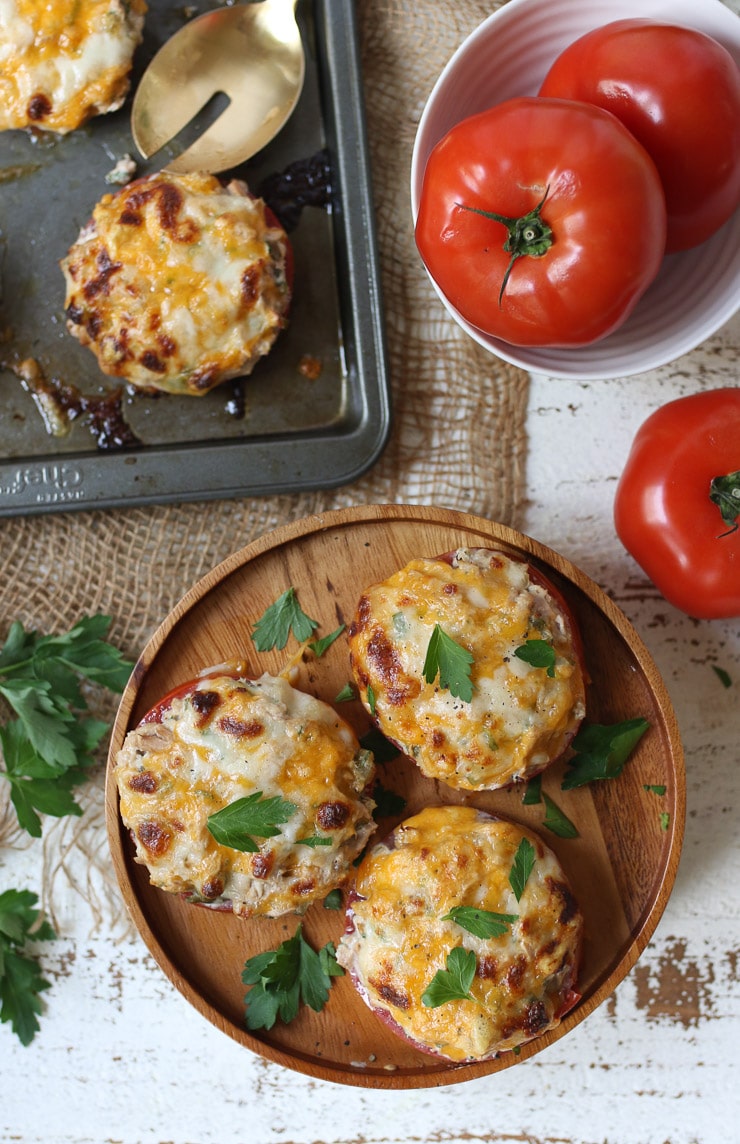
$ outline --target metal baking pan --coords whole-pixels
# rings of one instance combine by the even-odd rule
[[[65,330],[63,277],[58,265],[101,196],[112,188],[105,179],[126,154],[138,162],[137,175],[146,175],[167,164],[167,149],[145,163],[136,152],[130,133],[130,95],[121,111],[97,118],[69,136],[37,140],[21,130],[0,133],[0,394],[0,516],[301,491],[349,484],[367,470],[382,452],[390,427],[389,389],[354,0],[300,0],[297,14],[307,52],[306,82],[297,109],[282,133],[263,151],[234,172],[259,194],[281,177],[323,154],[330,170],[330,190],[324,206],[305,205],[290,233],[295,255],[295,286],[290,325],[250,376],[198,398],[120,392],[120,411],[137,443],[112,448],[86,400],[61,437],[49,432],[36,399],[20,381],[15,366],[32,358],[50,384],[101,401],[121,388],[101,374],[95,358]],[[184,23],[184,10],[164,0],[150,0],[144,40],[135,57],[132,89],[158,47]],[[187,7],[188,17],[220,5],[203,0]]]

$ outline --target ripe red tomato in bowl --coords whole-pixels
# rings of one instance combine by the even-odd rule
[[[613,21],[581,36],[556,58],[540,88],[540,96],[590,102],[615,114],[650,153],[660,173],[667,204],[667,252],[674,252],[697,246],[722,226],[740,204],[740,70],[729,51],[714,38],[696,29],[640,18]]]
[[[623,323],[658,272],[665,248],[666,218],[664,196],[656,167],[645,150],[613,115],[587,103],[530,97],[507,100],[456,124],[433,149],[425,167],[415,231],[417,247],[427,270],[447,300],[467,322],[489,335],[519,346],[580,346],[603,338]]]

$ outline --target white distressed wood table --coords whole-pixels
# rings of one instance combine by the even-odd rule
[[[533,377],[529,414],[528,505],[522,530],[565,555],[611,594],[649,646],[675,705],[687,757],[688,819],[683,855],[673,896],[645,954],[612,996],[574,1031],[530,1060],[484,1079],[450,1087],[399,1092],[358,1089],[315,1081],[261,1060],[210,1025],[176,991],[154,963],[137,935],[95,925],[84,897],[71,889],[63,902],[59,938],[43,949],[43,967],[52,984],[40,1033],[28,1049],[21,1046],[6,1027],[0,1028],[0,1140],[25,1144],[84,1144],[114,1140],[127,1144],[280,1144],[419,1142],[484,1144],[713,1144],[740,1138],[740,1089],[737,1083],[737,1051],[740,1040],[740,859],[736,823],[740,799],[740,621],[694,622],[665,603],[618,543],[611,518],[616,483],[637,427],[651,411],[675,396],[737,382],[738,317],[700,348],[671,365],[627,380],[580,383]],[[40,850],[0,854],[0,887],[38,884]],[[724,688],[712,666],[728,671],[733,686]]]

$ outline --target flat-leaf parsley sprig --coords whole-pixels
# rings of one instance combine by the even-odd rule
[[[36,909],[37,895],[29,890],[10,889],[0,894],[0,1021],[10,1023],[12,1029],[25,1047],[30,1044],[39,1028],[38,1016],[42,1013],[40,994],[51,986],[43,977],[38,962],[23,950],[27,942],[52,940],[55,936],[52,927],[44,920],[40,911]]]
[[[471,653],[448,635],[437,622],[432,632],[427,649],[423,669],[423,675],[426,682],[432,684],[439,675],[439,685],[442,689],[449,690],[450,694],[471,703],[473,695],[473,684],[471,678],[471,669],[474,659]]]
[[[41,836],[40,812],[57,817],[82,813],[70,791],[83,780],[94,761],[93,753],[108,729],[108,724],[90,716],[81,681],[85,680],[119,694],[124,689],[133,666],[106,639],[111,620],[107,615],[84,616],[67,634],[52,636],[25,629],[18,620],[12,624],[4,645],[0,649],[0,693],[15,715],[0,728],[5,769],[0,772],[11,783],[11,799],[21,827],[34,837]]]
[[[322,1010],[328,999],[333,977],[344,975],[344,970],[336,962],[334,943],[329,942],[317,952],[305,939],[300,924],[293,937],[285,941],[276,949],[257,954],[246,961],[242,975],[243,982],[251,987],[245,998],[247,1027],[251,1030],[263,1028],[270,1030],[277,1019],[287,1024],[297,1016],[301,1002],[317,1012]]]

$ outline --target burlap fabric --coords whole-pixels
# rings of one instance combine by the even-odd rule
[[[66,631],[81,615],[101,611],[112,616],[111,638],[132,659],[183,593],[211,567],[267,530],[314,512],[368,502],[436,504],[472,512],[516,527],[522,507],[526,442],[527,375],[487,354],[453,324],[429,284],[414,247],[409,198],[409,174],[413,140],[424,102],[439,72],[464,37],[500,4],[475,0],[357,0],[393,401],[393,431],[388,447],[374,469],[351,487],[290,496],[16,518],[0,522],[0,635],[4,636],[13,618],[45,631]],[[7,800],[7,783],[0,783],[0,846],[33,849],[34,861],[43,848],[42,884],[35,886],[58,926],[60,904],[72,888],[91,908],[94,923],[126,926],[109,886],[103,818],[103,768],[79,795],[86,812],[81,819],[46,820],[41,843],[20,835]]]

